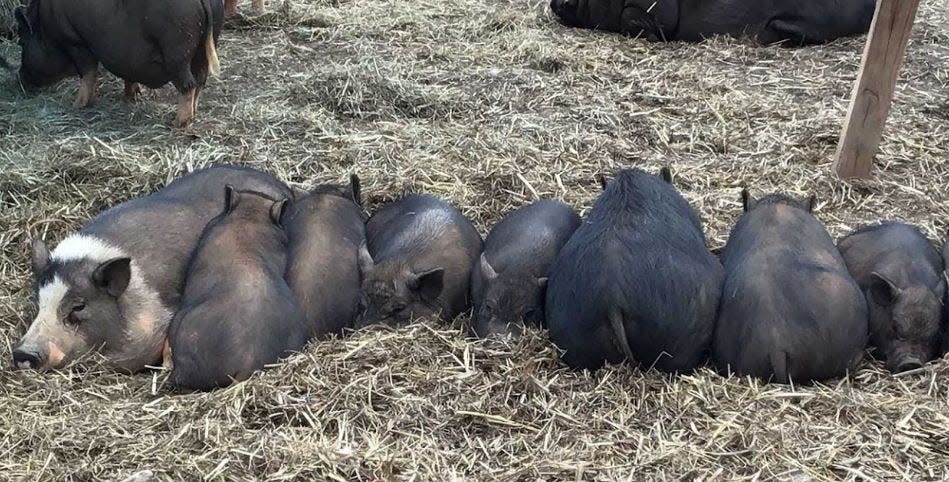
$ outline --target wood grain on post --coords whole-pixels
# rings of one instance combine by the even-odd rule
[[[889,111],[906,47],[920,0],[877,0],[877,5],[864,52],[861,68],[854,87],[848,113],[845,121],[835,158],[834,169],[840,178],[869,178],[874,157],[881,141],[884,124]]]

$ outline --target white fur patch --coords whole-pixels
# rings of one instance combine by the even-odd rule
[[[84,259],[89,259],[93,261],[106,261],[115,258],[126,256],[125,252],[121,249],[99,238],[92,236],[80,234],[74,234],[67,237],[61,241],[51,254],[52,259],[63,262]]]
[[[38,295],[38,313],[34,325],[41,323],[56,323],[58,319],[57,311],[68,291],[68,287],[64,281],[57,275],[50,282],[40,287]]]

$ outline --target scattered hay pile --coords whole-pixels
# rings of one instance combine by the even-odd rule
[[[949,10],[941,0],[923,0],[874,181],[849,185],[829,179],[829,166],[864,41],[858,38],[807,49],[766,48],[722,38],[699,45],[659,45],[563,28],[552,22],[541,1],[404,0],[297,3],[269,3],[270,13],[233,23],[221,42],[223,76],[208,87],[196,125],[184,132],[169,129],[174,95],[170,88],[148,93],[136,106],[120,103],[122,83],[107,77],[95,109],[72,110],[75,81],[39,97],[27,98],[0,76],[0,350],[5,357],[31,319],[31,292],[27,252],[28,232],[38,231],[54,242],[105,207],[156,188],[188,168],[226,160],[268,169],[291,182],[343,181],[351,170],[360,173],[371,209],[408,191],[430,191],[452,200],[484,231],[504,213],[539,196],[559,197],[585,211],[598,192],[595,174],[629,164],[653,168],[671,159],[683,194],[702,212],[713,247],[722,245],[739,211],[738,192],[745,182],[756,191],[816,192],[821,201],[817,214],[835,235],[886,216],[917,222],[934,240],[949,222]],[[92,360],[64,372],[43,375],[0,369],[0,473],[6,478],[118,479],[145,469],[167,480],[198,478],[356,480],[598,480],[767,478],[931,480],[949,478],[949,362],[942,361],[920,373],[896,378],[867,361],[853,379],[797,390],[719,376],[706,370],[676,379],[621,366],[590,374],[565,372],[542,331],[506,348],[464,341],[459,323],[449,329],[429,322],[398,330],[372,329],[342,341],[327,341],[239,386],[209,394],[178,396],[166,392],[163,373],[125,377],[104,372]],[[16,46],[0,41],[0,54],[13,59]]]

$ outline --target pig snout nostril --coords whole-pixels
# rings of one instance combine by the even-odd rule
[[[23,369],[38,368],[41,364],[41,359],[38,353],[20,349],[15,349],[13,352],[13,363],[16,368]]]
[[[911,359],[907,359],[900,362],[897,367],[896,372],[900,373],[921,368],[923,366],[920,360],[913,358]]]

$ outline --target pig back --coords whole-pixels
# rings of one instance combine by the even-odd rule
[[[153,194],[122,203],[100,214],[81,229],[80,233],[97,237],[120,248],[133,258],[149,285],[157,290],[163,302],[172,307],[177,306],[189,259],[206,225],[224,209],[224,188],[228,183],[240,190],[255,190],[277,199],[290,196],[289,188],[275,178],[263,172],[235,166],[219,166],[193,172],[173,182]]]
[[[580,224],[580,218],[572,208],[560,201],[548,200],[540,200],[519,209],[504,217],[491,231],[484,242],[484,252],[494,270],[501,273],[513,268],[521,272],[540,277],[545,276],[550,263]]]
[[[865,299],[823,225],[809,213],[783,205],[768,205],[753,209],[741,219],[734,229],[723,254],[726,274],[714,344],[714,356],[720,368],[728,367],[741,373],[767,378],[773,374],[783,383],[782,375],[801,382],[841,376],[859,356],[866,343],[868,316]],[[775,373],[773,358],[787,359],[786,373]]]
[[[333,195],[320,194],[303,197],[292,205],[283,219],[289,240],[287,281],[315,336],[323,336],[333,333],[340,333],[344,328],[351,327],[357,314],[360,291],[360,274],[357,260],[359,247],[365,239],[365,230],[362,211],[357,205],[348,199]]]

